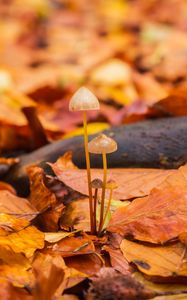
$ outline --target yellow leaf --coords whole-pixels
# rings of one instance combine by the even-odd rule
[[[73,235],[79,231],[77,229],[76,231],[70,232],[63,231],[55,232],[48,232],[44,233],[45,237],[45,241],[49,242],[50,243],[55,243],[67,237],[69,237]]]
[[[89,135],[94,134],[109,128],[111,126],[108,123],[96,122],[94,123],[92,123],[88,124],[87,130],[88,128],[88,133]],[[64,135],[63,138],[68,138],[76,136],[83,135],[84,131],[83,127],[79,128],[78,128],[72,131],[71,132]]]
[[[9,235],[5,237],[3,236],[0,237],[0,246],[10,247],[15,253],[24,253],[27,257],[31,257],[37,248],[38,249],[42,249],[44,246],[44,234],[35,227],[34,226],[30,226],[18,232],[9,234]]]

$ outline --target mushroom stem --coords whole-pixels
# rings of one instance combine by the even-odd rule
[[[102,227],[104,211],[105,194],[106,189],[107,175],[107,162],[106,153],[104,152],[102,153],[103,165],[103,185],[102,189],[101,204],[100,215],[99,232],[101,231]]]
[[[105,214],[103,220],[101,227],[101,232],[103,229],[103,227],[106,221],[107,216],[110,210],[110,207],[113,193],[113,189],[111,189],[110,192],[108,203]]]
[[[97,203],[98,192],[98,188],[95,189],[94,198],[94,207],[93,212],[94,210],[93,217],[94,220],[93,221],[94,225],[93,223],[94,229],[94,233],[98,232],[97,231],[96,218]]]
[[[90,161],[89,153],[88,148],[88,141],[87,124],[87,115],[86,111],[83,111],[83,118],[84,134],[84,138],[85,156],[86,160],[87,174],[88,187],[89,197],[89,201],[90,219],[90,230],[92,234],[93,232],[93,213],[92,196],[91,179]]]

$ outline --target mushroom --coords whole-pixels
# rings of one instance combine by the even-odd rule
[[[103,185],[103,184],[102,180],[101,180],[97,178],[93,180],[92,180],[91,184],[92,188],[94,188],[95,189],[94,198],[93,216],[93,220],[94,224],[93,223],[94,229],[94,233],[98,232],[97,231],[96,217],[97,203],[98,193],[98,189],[102,189]]]
[[[102,227],[104,211],[105,193],[106,189],[107,175],[107,161],[106,154],[114,152],[117,150],[117,143],[112,139],[103,134],[101,134],[89,142],[88,147],[89,152],[91,153],[98,154],[102,154],[103,166],[103,183],[101,201],[100,221],[99,224],[99,232],[101,231]]]
[[[84,142],[85,152],[87,171],[88,189],[89,195],[89,199],[90,219],[91,233],[93,233],[93,214],[92,195],[91,180],[90,159],[88,149],[88,143],[87,122],[87,111],[90,110],[99,110],[100,108],[99,102],[95,95],[88,89],[84,87],[79,88],[70,100],[69,106],[69,110],[72,111],[82,111],[83,113],[83,117],[84,137]]]
[[[106,189],[109,189],[110,191],[109,198],[105,214],[103,220],[101,227],[101,231],[103,227],[103,225],[104,225],[108,214],[110,210],[111,200],[112,200],[113,190],[117,188],[118,187],[117,183],[113,180],[109,180],[106,185]]]

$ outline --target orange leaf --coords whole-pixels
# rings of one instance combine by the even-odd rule
[[[36,166],[32,166],[27,169],[27,170],[30,180],[30,191],[31,189],[30,200],[31,204],[38,209],[41,213],[39,217],[38,222],[42,227],[46,231],[57,231],[58,229],[58,222],[64,208],[64,205],[56,198],[55,193],[51,192],[47,187],[45,184],[44,179],[44,171],[40,168]],[[66,194],[66,189],[64,189],[64,194]]]
[[[9,234],[5,238],[4,236],[0,236],[0,246],[9,247],[16,253],[24,253],[27,257],[31,257],[37,249],[42,249],[44,246],[44,234],[35,227],[34,226],[30,226],[18,232]]]
[[[161,184],[156,188],[152,190],[149,196],[139,199],[134,200],[130,205],[117,209],[114,213],[108,227],[108,230],[123,235],[132,235],[137,239],[154,243],[163,243],[178,236],[186,230],[187,226],[187,204],[186,200],[187,194],[187,182],[184,174],[186,173],[187,165],[174,172]]]
[[[120,199],[128,199],[136,197],[141,197],[149,194],[152,189],[166,179],[173,171],[171,170],[145,169],[114,169],[108,169],[108,179],[112,179],[116,181],[118,185],[118,189],[114,190],[114,194],[113,198]],[[68,186],[77,191],[85,195],[89,194],[88,193],[87,184],[87,177],[86,170],[79,169],[75,169],[74,164],[71,169],[71,160],[68,164],[68,160],[72,158],[69,154],[65,154],[65,157],[58,160],[55,164],[50,164],[57,177]],[[98,169],[92,169],[92,179],[97,178],[102,179],[102,170]]]
[[[126,240],[123,240],[120,246],[124,256],[129,262],[133,262],[138,268],[142,272],[148,275],[155,276],[169,277],[172,276],[187,276],[187,263],[186,259],[187,257],[186,246],[181,243],[177,243],[173,245],[156,247],[143,245]]]
[[[67,237],[62,240],[54,245],[52,248],[53,251],[61,255],[63,256],[61,257],[69,257],[78,255],[83,254],[87,254],[95,252],[95,248],[93,242],[89,239],[83,236],[80,236],[76,237]]]
[[[3,213],[11,215],[17,218],[21,218],[29,220],[31,220],[37,215],[37,211],[30,203],[27,199],[19,197],[6,190],[0,190],[0,212]]]

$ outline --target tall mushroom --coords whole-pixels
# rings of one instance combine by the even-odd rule
[[[99,226],[99,232],[101,232],[102,228],[104,211],[105,193],[106,189],[107,175],[107,161],[106,154],[114,152],[117,150],[117,143],[112,139],[103,134],[101,134],[89,142],[88,147],[89,152],[95,154],[102,154],[103,166],[103,183],[101,201],[100,219]]]
[[[89,195],[89,199],[90,219],[91,232],[92,234],[94,229],[93,210],[92,195],[91,180],[90,159],[88,149],[88,143],[87,122],[87,111],[90,110],[99,110],[100,108],[99,102],[95,95],[88,89],[84,87],[79,88],[70,100],[69,106],[69,110],[72,111],[81,111],[83,112],[83,116],[84,136],[84,142],[85,152],[87,171],[88,189]]]

